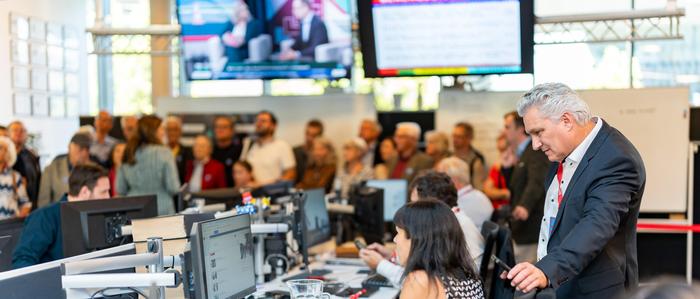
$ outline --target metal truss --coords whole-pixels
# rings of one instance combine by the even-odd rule
[[[180,25],[152,25],[145,28],[117,28],[99,27],[86,29],[92,37],[93,43],[93,48],[90,54],[103,55],[141,55],[168,56],[179,55],[178,48],[180,29]]]
[[[670,10],[637,10],[628,12],[588,14],[545,17],[536,17],[535,34],[535,44],[541,44],[585,43],[614,42],[679,39],[684,38],[680,32],[680,20],[685,14],[685,10],[681,8]]]

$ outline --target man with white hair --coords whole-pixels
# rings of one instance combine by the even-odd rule
[[[27,129],[21,121],[13,121],[8,126],[9,137],[15,145],[17,156],[13,169],[19,172],[26,179],[26,191],[32,203],[32,207],[34,210],[37,206],[37,202],[41,177],[40,157],[31,149],[27,147],[26,143],[28,138]]]
[[[488,197],[482,192],[471,185],[469,173],[469,168],[468,164],[459,158],[455,157],[449,157],[442,160],[437,164],[436,169],[438,172],[442,172],[448,175],[451,179],[458,191],[458,199],[457,203],[459,208],[468,218],[472,220],[479,230],[481,230],[482,224],[486,221],[490,220],[493,212],[493,207]]]
[[[95,128],[93,143],[90,148],[90,154],[95,157],[98,163],[102,166],[107,168],[111,168],[111,153],[113,148],[116,144],[117,140],[109,135],[109,134],[113,127],[113,119],[109,112],[103,110],[98,113],[94,120],[94,130]]]
[[[364,119],[361,123],[359,133],[359,137],[363,139],[367,145],[367,149],[362,159],[363,163],[369,167],[373,167],[379,164],[384,162],[379,152],[380,147],[379,144],[379,138],[381,134],[382,130],[382,126],[377,121],[369,119]]]
[[[562,83],[548,83],[536,86],[522,97],[518,104],[518,114],[524,117],[525,128],[532,138],[533,148],[544,152],[552,163],[547,179],[547,191],[544,216],[541,222],[537,264],[520,263],[505,275],[518,290],[528,292],[537,288],[553,287],[558,298],[616,298],[625,291],[638,285],[638,272],[636,232],[637,220],[646,179],[645,169],[640,155],[633,145],[624,135],[600,118],[592,116],[588,106],[572,89]]]
[[[178,171],[178,176],[181,182],[186,182],[185,179],[186,167],[187,161],[193,160],[193,153],[192,148],[182,145],[180,142],[182,135],[182,119],[176,116],[168,116],[165,121],[165,134],[166,132],[167,145],[170,149],[174,157]]]
[[[120,123],[123,135],[126,142],[133,136],[134,136],[138,128],[138,117],[137,117],[133,115],[128,115],[130,116],[122,116],[120,120]]]
[[[403,122],[396,125],[396,129],[394,135],[394,139],[396,143],[398,153],[398,157],[392,159],[386,162],[387,168],[391,179],[404,179],[410,182],[420,171],[432,168],[433,162],[429,156],[418,150],[418,143],[421,132],[421,128],[417,123],[411,122]]]

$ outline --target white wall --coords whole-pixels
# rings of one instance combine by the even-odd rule
[[[39,18],[43,20],[72,26],[81,32],[85,31],[86,9],[86,0],[2,0],[0,4],[0,124],[5,125],[13,120],[18,119],[24,122],[31,134],[36,134],[40,136],[40,141],[37,149],[42,157],[42,164],[50,163],[50,158],[57,154],[66,152],[68,141],[78,127],[78,119],[73,119],[38,117],[14,117],[13,112],[13,96],[11,74],[10,39],[10,13],[16,13],[20,15]],[[80,98],[81,106],[81,112],[87,112],[87,59],[84,35],[80,35],[82,39],[80,52],[81,56],[80,72],[81,92]]]

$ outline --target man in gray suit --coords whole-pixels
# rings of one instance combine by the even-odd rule
[[[643,162],[637,150],[625,136],[598,117],[593,117],[587,104],[568,86],[558,83],[549,83],[536,86],[524,95],[518,104],[518,113],[524,117],[525,127],[532,137],[533,148],[544,152],[552,163],[546,180],[547,192],[539,239],[537,264],[520,263],[505,275],[517,289],[526,292],[539,288],[551,287],[555,289],[558,298],[615,298],[627,289],[636,287],[638,283],[638,269],[636,243],[636,226],[646,178]]]
[[[411,122],[403,122],[396,125],[396,129],[394,135],[394,139],[397,145],[398,157],[385,162],[389,171],[389,178],[394,179],[404,179],[411,182],[420,171],[432,168],[433,164],[433,159],[418,149],[418,143],[421,132],[421,128],[417,123]]]
[[[59,200],[63,195],[67,193],[69,188],[68,183],[68,179],[72,170],[76,166],[90,161],[90,148],[93,142],[92,138],[89,134],[83,133],[77,133],[71,138],[68,149],[68,154],[60,155],[53,160],[50,165],[46,167],[41,178],[38,201],[39,208],[46,206]]]

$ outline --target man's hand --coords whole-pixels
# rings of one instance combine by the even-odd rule
[[[359,251],[359,256],[372,270],[376,270],[377,267],[380,262],[384,259],[382,255],[376,251],[369,249],[363,249]]]
[[[516,206],[514,210],[512,211],[512,215],[514,219],[522,221],[526,221],[529,217],[529,213],[527,209],[521,206]]]
[[[390,259],[392,255],[392,251],[388,249],[384,246],[378,243],[371,243],[366,249],[372,250],[377,252],[378,253],[383,257],[386,259]]]
[[[519,291],[526,293],[538,288],[543,290],[548,284],[548,280],[545,274],[537,267],[530,263],[525,262],[516,265],[508,273],[504,272],[501,274],[501,278],[511,280],[511,286],[515,287]]]

